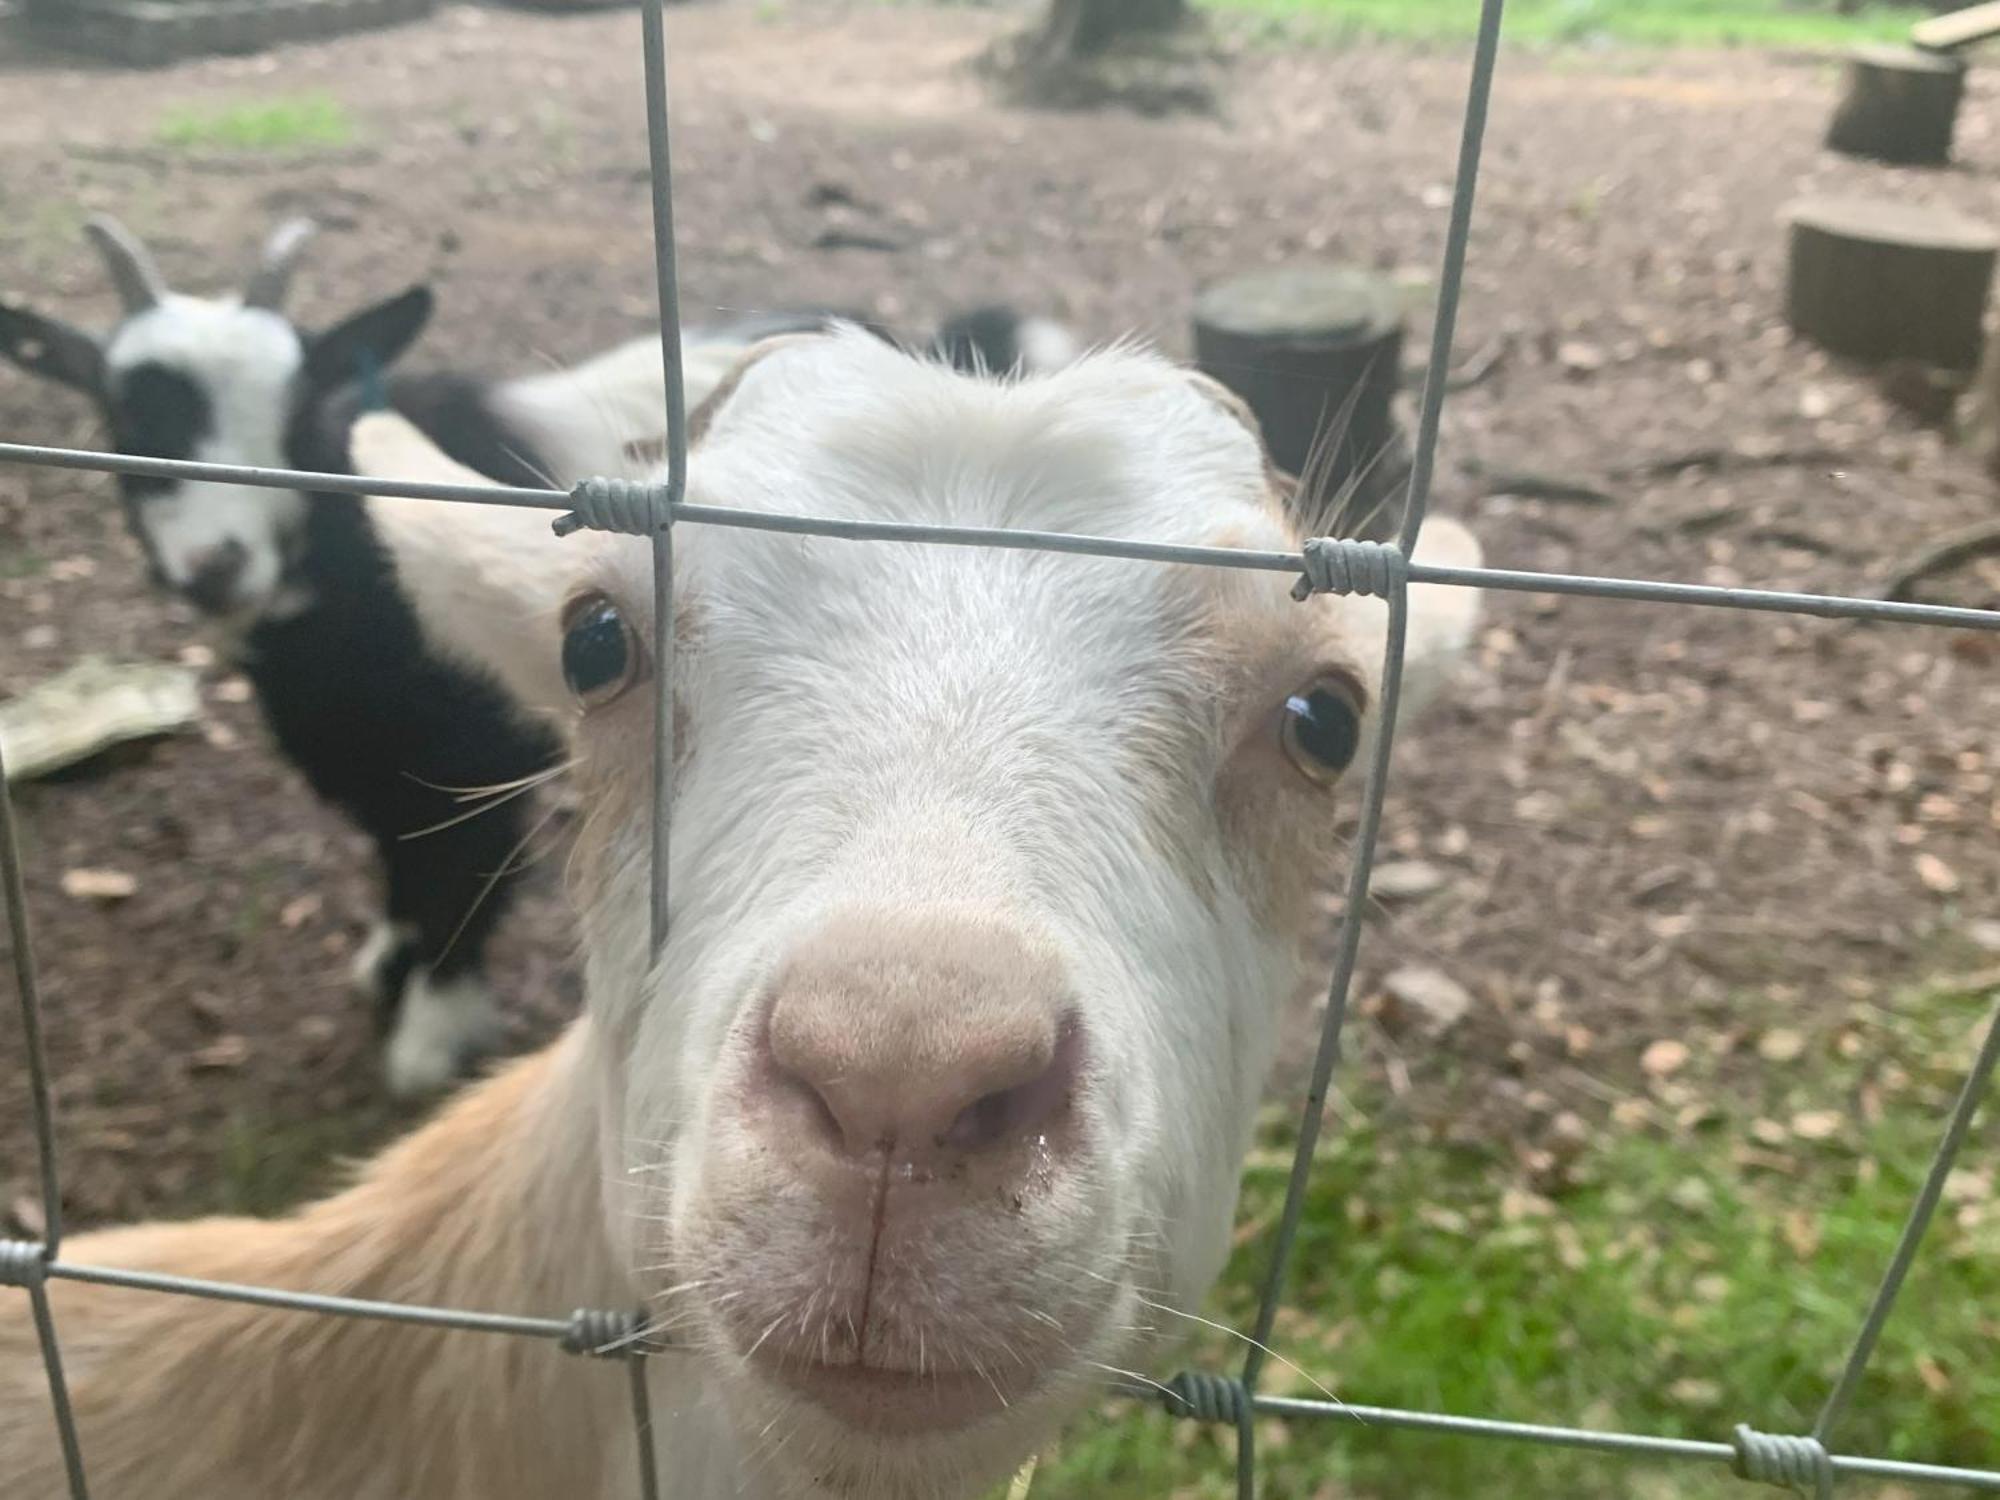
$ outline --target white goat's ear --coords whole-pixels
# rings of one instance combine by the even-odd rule
[[[1256,442],[1262,460],[1268,487],[1281,508],[1289,516],[1294,516],[1294,503],[1297,492],[1297,481],[1278,467],[1271,456],[1259,421],[1250,405],[1235,392],[1215,378],[1197,370],[1189,370],[1186,375],[1197,392],[1240,424]]]
[[[558,625],[565,592],[590,538],[558,539],[551,530],[552,512],[531,508],[378,497],[365,502],[376,532],[415,611],[428,645],[443,655],[490,671],[529,714],[567,723],[572,700],[561,676]],[[450,459],[407,419],[390,410],[361,415],[350,432],[350,457],[356,474],[490,487],[490,481]]]
[[[1405,713],[1425,707],[1446,683],[1458,660],[1472,642],[1479,620],[1481,592],[1472,587],[1417,583],[1409,587],[1403,707]],[[1476,568],[1482,563],[1482,549],[1470,530],[1447,516],[1430,516],[1424,521],[1411,561],[1439,567]]]
[[[763,339],[749,346],[723,371],[704,370],[703,376],[708,388],[689,413],[687,430],[690,447],[700,443],[736,393],[745,376],[761,361],[782,350],[829,337],[826,333],[805,332],[783,334]]]

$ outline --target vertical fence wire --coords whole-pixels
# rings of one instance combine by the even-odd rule
[[[1285,1197],[1240,1378],[1246,1398],[1255,1394],[1283,1296],[1334,1072],[1339,1062],[1390,768],[1402,684],[1408,620],[1407,556],[1413,551],[1427,506],[1459,305],[1505,0],[1483,0],[1464,118],[1420,423],[1405,509],[1396,547],[1380,549],[1389,576],[1389,616],[1376,735],[1367,769],[1358,831],[1354,841],[1336,960]],[[1254,1427],[1243,1418],[1238,1422],[1238,1500],[1255,1500]]]
[[[40,1243],[12,1245],[0,1241],[0,1281],[17,1281],[27,1292],[72,1500],[88,1500],[88,1485],[54,1319],[46,1288],[47,1267],[59,1254],[62,1231],[62,1210],[55,1135],[55,1117],[42,1024],[41,995],[26,904],[20,846],[4,752],[0,745],[0,874],[29,1075],[32,1124],[36,1140],[43,1220]]]
[[[1814,1423],[1811,1436],[1822,1445],[1830,1445],[1835,1428],[1849,1406],[1933,1218],[1948,1179],[2000,1059],[2000,1001],[1996,1003],[1987,1020],[1985,1034],[1964,1079],[1936,1151],[1881,1282],[1871,1302],[1836,1383]]]
[[[2000,1473],[1828,1454],[1826,1443],[1854,1397],[2000,1059],[2000,1006],[1996,1006],[1882,1281],[1811,1435],[1774,1437],[1742,1425],[1727,1445],[1257,1395],[1282,1300],[1353,981],[1392,755],[1407,639],[1409,584],[1419,582],[2000,629],[1995,612],[1639,580],[1425,567],[1409,560],[1427,508],[1467,254],[1504,0],[1482,0],[1414,461],[1396,545],[1316,538],[1299,554],[1238,554],[1130,540],[723,511],[686,504],[687,436],[673,213],[663,0],[643,0],[642,25],[653,231],[667,429],[666,479],[639,487],[589,479],[572,491],[505,490],[145,460],[0,443],[0,459],[261,485],[518,505],[575,506],[556,526],[562,534],[586,525],[647,536],[652,547],[656,713],[650,943],[656,958],[667,936],[674,760],[672,523],[685,521],[856,539],[1041,550],[1303,573],[1295,593],[1354,593],[1381,596],[1388,609],[1382,684],[1328,1005],[1284,1205],[1260,1294],[1254,1337],[1237,1380],[1188,1371],[1166,1388],[1168,1409],[1237,1427],[1237,1495],[1256,1496],[1255,1414],[1358,1418],[1396,1427],[1641,1456],[1729,1463],[1742,1478],[1829,1493],[1836,1473],[1865,1474],[2000,1492]],[[659,1479],[646,1370],[645,1315],[583,1311],[561,1320],[355,1300],[64,1262],[54,1112],[18,840],[4,764],[0,762],[0,871],[23,1022],[45,1226],[40,1241],[0,1241],[0,1280],[28,1291],[73,1500],[89,1497],[46,1281],[61,1278],[336,1316],[559,1340],[570,1351],[625,1360],[642,1495],[657,1500]]]
[[[670,835],[675,773],[674,688],[675,605],[672,530],[675,509],[684,498],[687,468],[686,411],[673,201],[663,0],[644,0],[642,19],[652,230],[666,411],[668,472],[663,492],[656,492],[652,517],[653,647],[655,682],[655,723],[650,942],[655,959],[663,951],[668,932]]]

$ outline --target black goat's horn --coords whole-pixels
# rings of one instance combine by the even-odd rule
[[[94,215],[85,223],[84,230],[104,259],[127,314],[134,314],[158,305],[167,294],[164,280],[144,247],[121,223],[107,215]]]
[[[301,217],[288,220],[275,231],[264,248],[262,259],[250,279],[243,298],[244,305],[274,311],[281,310],[294,271],[307,243],[317,231],[317,225],[310,219]]]

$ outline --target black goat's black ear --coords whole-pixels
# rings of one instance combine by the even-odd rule
[[[101,341],[86,331],[7,302],[0,302],[0,354],[30,373],[50,379],[101,399],[105,393],[105,362]]]
[[[320,390],[338,388],[356,380],[370,380],[392,365],[420,335],[434,310],[435,298],[429,287],[420,284],[355,313],[330,328],[306,339],[304,377],[309,385]]]

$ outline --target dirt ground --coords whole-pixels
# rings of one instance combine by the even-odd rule
[[[1968,634],[1502,596],[1463,688],[1400,751],[1388,846],[1430,891],[1392,903],[1365,948],[1364,1010],[1394,967],[1441,968],[1472,995],[1469,1017],[1434,1042],[1364,1020],[1364,1052],[1423,1126],[1514,1139],[1528,1158],[1555,1109],[1597,1113],[1638,1083],[1646,1044],[1701,1028],[1730,1046],[1734,1006],[1828,1007],[1991,960],[1967,940],[2000,893],[2000,640]],[[1490,370],[1447,411],[1438,503],[1476,523],[1495,564],[1831,591],[1868,590],[1904,550],[1993,511],[1994,490],[1967,459],[1781,329],[1782,202],[1803,190],[1857,187],[1989,208],[2000,173],[2000,86],[1976,72],[1953,171],[1897,174],[1821,154],[1833,75],[1794,58],[1610,55],[1505,58],[1493,121],[1459,355]],[[673,15],[681,266],[690,314],[828,298],[910,324],[997,294],[1068,317],[1094,337],[1139,330],[1181,353],[1193,289],[1227,271],[1310,253],[1392,270],[1411,284],[1420,352],[1461,106],[1464,58],[1383,50],[1255,52],[1236,61],[1224,119],[1035,115],[994,105],[964,64],[1013,19],[986,11],[709,6]],[[308,323],[427,276],[443,307],[421,356],[500,372],[583,355],[641,328],[652,310],[636,17],[627,11],[558,18],[459,7],[410,29],[142,76],[76,64],[0,30],[0,287],[96,325],[113,304],[76,231],[83,210],[112,209],[145,235],[178,285],[222,284],[278,215],[307,210],[327,223],[297,300]],[[239,680],[207,671],[208,729],[19,793],[72,1213],[80,1221],[213,1204],[274,1205],[322,1155],[387,1128],[367,1015],[343,980],[371,900],[365,848],[270,752]],[[87,652],[170,659],[202,641],[192,617],[148,589],[105,479],[0,469],[0,693],[15,693]],[[350,145],[244,154],[159,143],[168,110],[320,89],[336,94],[358,125]],[[524,1044],[549,1034],[577,999],[553,860],[495,959]],[[34,1227],[19,1033],[0,1023],[0,1211]],[[0,437],[85,446],[98,435],[78,401],[0,369]],[[1595,504],[1494,494],[1493,471],[1528,468],[1604,490]],[[78,866],[129,872],[137,893],[108,905],[66,897],[59,878]],[[1971,571],[1937,596],[2000,603],[2000,574]]]

